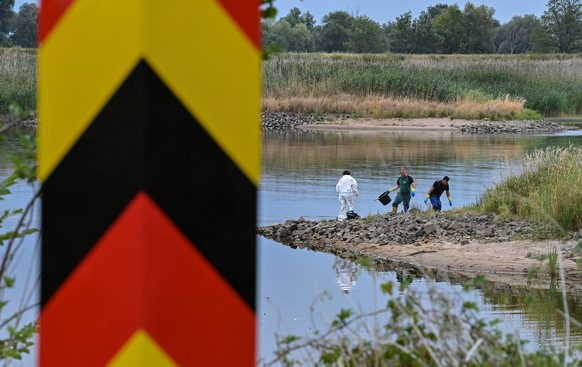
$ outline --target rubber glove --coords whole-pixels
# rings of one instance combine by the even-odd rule
[[[388,193],[392,192],[393,191],[395,190],[393,188],[389,188]]]
[[[428,204],[428,202],[430,195],[427,194],[424,200],[424,203],[427,204]]]
[[[357,198],[359,195],[359,191],[355,191],[357,192],[355,194]]]
[[[414,188],[412,188],[411,193],[411,197],[415,197],[415,193],[416,189]]]
[[[448,196],[448,199],[450,207],[452,207],[452,205],[451,196]]]

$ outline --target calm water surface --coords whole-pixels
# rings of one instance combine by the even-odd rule
[[[417,184],[417,196],[411,200],[411,205],[422,208],[424,195],[434,181],[448,174],[454,208],[475,203],[484,191],[509,174],[507,162],[523,159],[525,154],[548,146],[582,145],[582,135],[579,130],[550,135],[518,135],[492,136],[454,135],[450,133],[338,132],[315,132],[265,135],[263,139],[263,168],[259,194],[259,225],[267,225],[301,217],[312,220],[336,218],[339,207],[334,187],[344,169],[349,169],[358,182],[360,192],[355,209],[361,216],[387,212],[392,206],[383,207],[376,199],[379,194],[395,184],[401,166],[405,166]],[[272,360],[276,337],[288,335],[309,336],[315,329],[324,330],[340,309],[373,310],[386,303],[379,290],[380,283],[389,280],[398,282],[397,275],[391,272],[377,273],[360,268],[352,278],[350,269],[357,266],[352,263],[344,264],[336,256],[300,249],[295,250],[257,236],[259,253],[258,286],[259,357],[264,361]],[[514,289],[510,291],[481,292],[473,290],[464,296],[479,303],[485,319],[501,318],[503,329],[530,341],[529,350],[565,344],[564,322],[557,311],[563,303],[558,292]],[[570,312],[578,320],[582,320],[580,299],[572,294],[568,300]],[[580,329],[573,328],[569,343],[579,342],[582,334]],[[429,286],[425,280],[415,280],[411,286],[421,290]],[[448,287],[451,292],[460,293],[460,285],[441,283],[438,287]],[[321,301],[321,294],[330,296]]]

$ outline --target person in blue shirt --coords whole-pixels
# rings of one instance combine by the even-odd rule
[[[450,207],[452,207],[452,203],[451,198],[449,186],[449,176],[444,176],[442,180],[438,180],[434,182],[432,186],[428,191],[423,203],[428,204],[429,199],[432,206],[433,210],[437,211],[441,211],[442,207],[440,197],[444,191],[445,192],[449,202]]]

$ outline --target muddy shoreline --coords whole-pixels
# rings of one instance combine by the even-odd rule
[[[452,217],[434,213],[402,213],[393,215],[381,215],[371,218],[343,221],[331,220],[311,221],[300,218],[257,228],[257,234],[292,248],[299,248],[328,253],[351,260],[370,258],[370,267],[382,271],[394,271],[399,274],[420,276],[428,275],[433,279],[461,283],[482,274],[497,287],[509,287],[524,286],[542,288],[549,288],[552,281],[557,281],[557,277],[552,277],[549,263],[539,259],[553,252],[559,255],[568,290],[573,291],[582,291],[582,272],[577,265],[581,255],[576,251],[577,243],[582,240],[582,232],[572,232],[558,240],[540,240],[536,239],[545,229],[541,224],[525,220],[503,220],[493,215],[475,215],[460,213]],[[537,269],[535,277],[531,277],[533,269]]]

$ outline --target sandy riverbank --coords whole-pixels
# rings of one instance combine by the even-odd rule
[[[427,131],[455,131],[462,126],[467,125],[475,125],[477,122],[465,120],[452,120],[448,118],[434,118],[412,119],[358,119],[351,118],[342,120],[332,121],[319,124],[311,124],[301,125],[301,129],[313,129],[331,131],[349,130],[356,131],[390,130],[401,131],[414,131],[418,130]]]
[[[473,241],[466,244],[444,242],[429,242],[418,244],[391,246],[381,246],[366,243],[356,244],[336,243],[337,254],[343,252],[371,257],[387,265],[387,269],[409,271],[413,269],[421,269],[415,273],[427,272],[434,278],[441,280],[455,280],[460,281],[472,278],[478,275],[483,275],[487,280],[507,286],[526,286],[548,288],[550,284],[549,267],[548,262],[538,260],[542,256],[546,256],[553,250],[559,251],[568,291],[582,291],[582,273],[576,261],[579,257],[575,255],[576,241],[571,240],[567,241],[549,240],[541,241],[519,240],[504,242],[483,242]],[[538,269],[536,277],[532,277],[529,272],[533,269]]]

